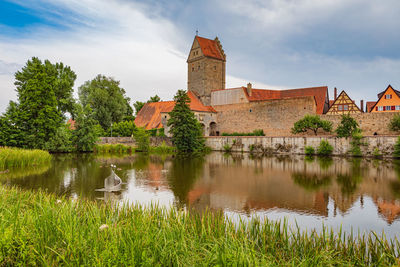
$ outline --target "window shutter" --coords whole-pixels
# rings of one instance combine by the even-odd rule
[[[386,109],[386,106],[383,106],[383,111],[387,110]]]
[[[391,110],[395,110],[395,106],[391,106]]]
[[[378,107],[376,107],[376,111],[378,111]]]

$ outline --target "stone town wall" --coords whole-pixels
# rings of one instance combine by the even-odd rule
[[[100,137],[100,140],[96,143],[99,144],[123,144],[129,146],[135,146],[136,144],[135,140],[133,138],[129,137]],[[172,143],[170,138],[166,137],[150,137],[150,145],[152,146],[156,146],[161,145],[163,141],[164,142],[168,145],[172,146]]]
[[[294,123],[298,120],[302,118],[307,114],[316,114],[316,106],[314,98],[310,96],[302,97],[286,99],[262,101],[263,102],[254,102],[238,104],[212,106],[217,112],[217,129],[220,133],[247,132],[251,132],[256,129],[263,129],[265,134],[269,136],[286,136],[291,135],[290,130]]]
[[[364,135],[374,135],[375,132],[379,135],[394,135],[394,132],[389,131],[388,126],[390,121],[394,115],[399,114],[398,112],[390,112],[386,113],[365,113],[351,114],[350,116],[354,118],[358,122],[360,127],[362,130]],[[331,121],[333,124],[333,129],[336,129],[341,119],[341,115],[322,115],[321,117],[322,119]]]
[[[206,137],[206,145],[216,151],[224,151],[224,146],[228,144],[232,149],[233,152],[250,152],[252,145],[259,152],[263,150],[269,153],[282,154],[304,154],[304,150],[306,146],[310,146],[317,148],[321,141],[322,140],[326,140],[334,147],[333,155],[346,155],[351,147],[350,143],[351,139],[341,138],[331,136],[321,137],[323,136],[311,137],[312,136],[304,137],[230,137],[221,136],[217,137]],[[367,136],[362,139],[365,145],[361,147],[362,152],[364,156],[372,156],[375,148],[379,149],[380,153],[384,156],[390,157],[393,152],[393,147],[398,137],[396,136]]]
[[[315,114],[315,100],[311,97],[300,97],[299,98],[272,100],[267,101],[225,105],[221,105],[213,106],[217,113],[217,129],[220,133],[247,132],[251,132],[256,129],[263,129],[266,136],[295,136],[291,133],[291,129],[296,121],[302,118],[307,114]],[[368,113],[350,114],[359,123],[364,135],[373,135],[376,133],[379,135],[391,135],[396,134],[388,130],[388,125],[390,121],[397,112],[390,112],[386,113]],[[321,115],[322,119],[332,121],[334,130],[340,122],[341,115]],[[302,134],[302,136],[313,135],[313,132]],[[321,132],[322,135],[328,135]]]

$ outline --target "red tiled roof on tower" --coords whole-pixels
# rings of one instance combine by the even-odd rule
[[[147,130],[157,128],[162,128],[161,119],[161,113],[168,113],[172,111],[175,105],[175,101],[163,101],[161,102],[156,102],[146,103],[139,112],[136,117],[134,122],[137,127],[143,127]],[[193,92],[189,91],[187,94],[191,101],[189,105],[192,111],[205,112],[217,112],[210,106],[204,106],[199,99],[195,96]]]
[[[308,96],[313,96],[315,99],[317,107],[316,114],[323,114],[324,112],[325,103],[327,102],[327,92],[328,88],[325,86],[321,87],[316,87],[295,89],[283,90],[254,89],[252,89],[251,95],[248,95],[247,91],[245,87],[242,87],[249,101],[253,102],[257,101],[261,101],[275,99],[290,98]]]
[[[218,45],[217,41],[197,36],[194,38],[196,38],[201,48],[202,52],[206,57],[210,57],[222,60],[225,60],[224,56]]]

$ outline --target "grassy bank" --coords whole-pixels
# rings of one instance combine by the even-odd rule
[[[32,150],[15,148],[5,147],[0,147],[0,170],[9,168],[18,167],[26,167],[37,166],[50,163],[52,157],[47,151],[39,150]]]
[[[0,266],[17,265],[52,265],[118,266],[129,265],[163,266],[180,265],[188,266],[209,265],[296,265],[391,265],[399,263],[397,258],[399,251],[395,249],[395,245],[381,238],[376,241],[374,235],[357,238],[348,237],[339,239],[330,233],[322,234],[303,234],[289,232],[286,225],[271,222],[261,223],[254,221],[249,225],[244,224],[234,225],[221,216],[207,213],[202,216],[174,210],[168,211],[155,207],[145,208],[138,206],[124,206],[117,210],[109,205],[99,205],[93,202],[60,199],[42,192],[33,193],[0,186],[0,243]]]
[[[101,145],[96,145],[94,149],[94,152],[100,154],[131,154],[135,152],[136,148],[132,146],[129,146],[121,144],[103,144]],[[157,146],[150,146],[149,149],[149,153],[160,154],[172,154],[176,152],[176,148],[171,146],[166,145],[164,141],[161,145]]]

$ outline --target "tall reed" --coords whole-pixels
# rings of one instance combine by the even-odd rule
[[[70,200],[53,196],[40,191],[34,192],[0,186],[0,252],[0,266],[31,265],[57,266],[61,265],[86,266],[124,266],[128,265],[163,266],[196,266],[200,265],[271,266],[283,265],[300,266],[358,266],[369,265],[389,266],[398,264],[400,243],[396,240],[388,240],[373,233],[361,236],[355,236],[342,233],[336,234],[326,228],[320,233],[314,232],[308,233],[297,230],[291,231],[285,222],[260,221],[256,219],[249,223],[234,224],[219,213],[205,212],[201,214],[174,209],[166,210],[153,205],[148,207],[123,205],[118,207],[108,204],[100,204],[84,200]]]
[[[46,151],[36,149],[32,150],[16,148],[4,147],[0,147],[0,169],[3,169],[17,167],[21,167],[38,166],[43,164],[47,164],[51,162],[52,156]]]

